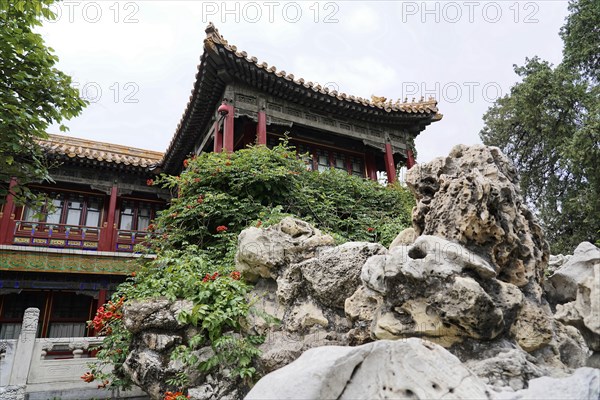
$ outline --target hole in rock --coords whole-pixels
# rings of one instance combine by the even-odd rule
[[[426,257],[426,254],[421,248],[413,247],[408,251],[408,256],[412,259],[422,259]]]

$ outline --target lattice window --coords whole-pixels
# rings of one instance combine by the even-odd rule
[[[317,150],[317,167],[320,172],[324,171],[330,168],[329,156],[329,152],[330,151],[318,149],[320,150]]]
[[[352,157],[352,175],[363,177],[365,176],[364,169],[364,162],[362,158],[358,157]]]
[[[335,151],[334,156],[334,168],[338,170],[340,170],[347,171],[346,158],[345,154],[340,153]]]

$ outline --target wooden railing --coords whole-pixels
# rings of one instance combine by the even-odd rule
[[[13,240],[13,244],[22,245],[63,248],[71,248],[89,250],[97,250],[100,238],[100,228],[76,225],[58,224],[17,220]]]
[[[133,252],[136,244],[142,244],[148,235],[147,231],[118,230],[117,230],[115,250],[116,251]]]
[[[92,227],[86,226],[17,220],[14,232],[12,243],[16,245],[20,245],[55,248],[66,248],[86,250],[97,250],[102,247],[111,251],[124,252],[133,252],[135,245],[143,243],[148,235],[147,231],[117,230],[113,230],[108,234],[103,234],[103,231],[109,228]],[[111,245],[101,246],[102,240],[110,241]]]

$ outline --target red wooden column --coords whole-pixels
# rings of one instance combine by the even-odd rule
[[[220,125],[219,120],[218,118],[215,122],[215,123],[214,146],[213,151],[217,153],[221,152],[223,148],[223,133],[220,129]]]
[[[368,153],[365,153],[365,161],[367,169],[367,175],[370,180],[377,181],[377,171],[375,159],[374,154],[370,152],[366,152]]]
[[[416,164],[412,150],[410,149],[411,148],[407,149],[407,169],[410,169]]]
[[[264,110],[262,110],[258,112],[257,130],[256,134],[257,136],[257,144],[260,145],[266,145],[267,143],[267,139],[266,118],[266,114]]]
[[[227,152],[233,152],[234,150],[234,107],[231,105],[225,105],[227,112],[225,115],[224,128],[224,150]]]
[[[107,220],[103,228],[103,233],[101,236],[101,240],[98,247],[98,250],[103,251],[114,251],[114,241],[116,225],[115,220],[116,209],[118,190],[117,185],[112,185],[109,203],[108,216]]]
[[[16,178],[13,177],[10,181],[7,195],[5,201],[2,217],[0,220],[0,244],[10,244],[12,241],[12,234],[11,230],[14,229],[14,220],[15,216],[14,214],[15,208],[14,197],[12,193],[12,190],[17,184]]]
[[[98,295],[98,308],[105,304],[107,301],[107,290],[105,289],[100,289]]]
[[[394,164],[392,145],[388,141],[385,146],[385,160],[387,176],[388,183],[393,183],[397,181],[395,163]]]

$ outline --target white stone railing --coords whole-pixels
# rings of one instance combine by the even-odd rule
[[[103,337],[53,338],[40,339],[35,337],[38,328],[39,310],[35,308],[30,308],[25,311],[20,335],[17,340],[0,340],[0,398],[20,400],[29,397],[33,392],[37,395],[42,394],[50,398],[104,398],[108,397],[115,398],[115,393],[108,392],[97,388],[97,382],[91,383],[84,382],[80,377],[89,369],[89,364],[98,361],[90,355],[90,350],[102,343]],[[137,397],[144,394],[138,389],[130,392],[116,394],[118,398]]]

